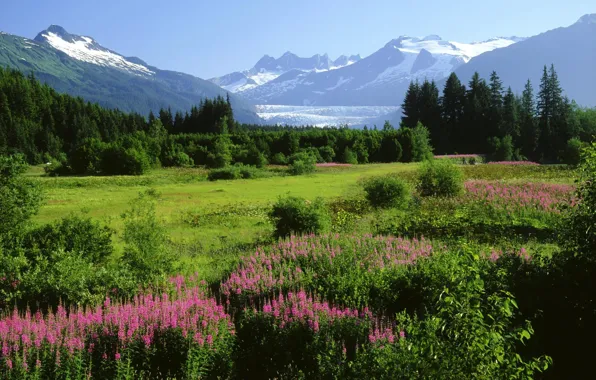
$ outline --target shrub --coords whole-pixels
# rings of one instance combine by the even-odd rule
[[[355,152],[354,152],[348,147],[346,147],[343,153],[343,157],[342,159],[343,163],[352,164],[358,164],[358,158]]]
[[[221,180],[234,180],[240,178],[240,173],[237,167],[231,166],[226,167],[218,169],[211,169],[208,174],[208,180],[212,181]]]
[[[39,186],[22,176],[28,166],[23,155],[15,155],[13,156],[0,156],[0,236],[4,242],[13,236],[20,235],[25,225],[32,216],[37,213],[42,201],[42,193]]]
[[[564,163],[569,165],[576,166],[580,164],[581,158],[581,153],[583,145],[581,141],[576,138],[571,138],[567,143],[564,155]]]
[[[125,149],[122,145],[113,144],[105,149],[102,155],[101,174],[108,175],[141,175],[151,168],[150,160],[145,151],[134,148]]]
[[[281,153],[276,153],[271,159],[271,163],[275,165],[286,165],[288,164],[288,160],[286,156],[283,153],[279,152]]]
[[[291,164],[289,168],[290,174],[295,175],[299,175],[311,173],[316,170],[316,158],[312,155],[304,152],[300,152],[292,156],[290,160]]]
[[[333,162],[334,156],[335,158],[335,153],[332,147],[326,145],[318,148],[319,154],[322,159],[323,162]]]
[[[208,176],[208,180],[212,181],[221,180],[249,179],[263,177],[264,171],[253,166],[238,164],[233,166],[229,166],[225,168],[218,169],[214,169],[210,170]]]
[[[122,215],[124,222],[124,241],[126,245],[124,251],[123,262],[129,266],[141,284],[149,284],[159,280],[165,280],[166,275],[171,274],[175,267],[176,255],[167,249],[168,236],[165,227],[157,218],[155,208],[155,201],[151,195],[145,193],[141,193],[131,209]]]
[[[423,196],[443,196],[447,197],[456,196],[463,192],[463,185],[464,179],[462,170],[447,160],[430,160],[423,163],[419,173],[419,178],[418,189]]]
[[[330,225],[330,218],[329,213],[322,199],[318,198],[312,202],[298,197],[289,196],[284,198],[280,198],[274,205],[269,217],[274,221],[276,237],[285,237],[292,234],[319,233],[326,231]]]
[[[432,147],[430,141],[430,134],[427,128],[419,122],[416,127],[412,131],[412,162],[420,162],[429,159],[433,157],[432,151]]]
[[[408,184],[403,180],[399,178],[386,176],[382,177],[374,177],[365,182],[364,186],[364,190],[366,194],[366,198],[372,206],[382,208],[389,208],[393,207],[400,208],[407,206],[411,197],[411,193]]]
[[[102,226],[97,222],[76,216],[70,216],[56,223],[39,227],[28,232],[24,240],[23,247],[27,250],[27,254],[30,260],[34,261],[38,254],[48,257],[54,252],[61,251],[77,253],[84,259],[92,263],[102,263],[112,254],[113,250],[111,239],[113,231],[108,226]]]

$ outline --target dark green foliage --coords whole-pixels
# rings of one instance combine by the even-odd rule
[[[30,217],[37,213],[42,201],[42,196],[41,189],[36,185],[22,176],[27,168],[25,158],[21,155],[15,155],[11,156],[0,156],[0,245],[20,236]]]
[[[493,150],[490,158],[494,161],[512,161],[514,158],[514,148],[512,139],[510,135],[507,135],[500,139],[497,137],[493,137],[490,139],[490,144]]]
[[[287,165],[288,163],[288,161],[286,157],[283,153],[279,152],[274,155],[271,160],[271,163],[275,165]]]
[[[263,170],[253,166],[249,166],[240,164],[235,165],[226,167],[227,168],[214,169],[210,170],[208,176],[208,180],[212,181],[221,180],[249,179],[262,177],[264,174]]]
[[[501,144],[506,135],[511,137],[511,160],[529,159],[549,163],[565,161],[566,141],[576,137],[590,142],[596,132],[596,118],[588,117],[592,110],[583,110],[564,96],[557,74],[553,66],[548,69],[545,65],[537,99],[534,98],[534,91],[529,80],[521,97],[516,96],[510,88],[505,91],[501,80],[496,72],[491,73],[489,84],[475,72],[466,89],[454,72],[450,75],[444,87],[442,97],[438,99],[436,86],[426,80],[422,86],[413,82],[407,92],[403,107],[402,129],[414,128],[418,121],[428,128],[430,140],[435,152],[439,154],[467,153],[472,154],[495,154],[496,142],[508,149],[508,144]],[[410,154],[413,141],[406,131],[400,137],[404,162],[417,161]]]
[[[314,172],[316,168],[317,159],[312,153],[307,151],[298,153],[290,157],[290,163],[289,170],[290,174],[295,175],[299,175],[308,174]]]
[[[356,165],[354,164],[358,164],[358,159],[356,154],[348,147],[347,146],[344,150],[342,160],[343,163],[351,164]]]
[[[418,183],[418,190],[422,196],[428,196],[451,197],[461,194],[463,191],[463,183],[464,179],[462,170],[452,163],[446,160],[429,160],[424,162],[419,172]]]
[[[411,198],[411,191],[409,186],[404,180],[394,177],[386,176],[384,177],[375,177],[367,180],[364,184],[364,190],[366,194],[366,198],[373,207],[384,208],[406,208]]]
[[[166,281],[166,276],[174,272],[175,264],[177,259],[176,254],[167,249],[168,236],[165,227],[157,218],[155,209],[158,196],[150,192],[140,194],[138,199],[134,201],[131,209],[123,214],[124,228],[123,238],[126,245],[122,259],[141,283],[146,284],[156,281]]]
[[[318,198],[313,201],[309,201],[302,198],[289,196],[280,199],[275,203],[271,212],[270,216],[274,223],[276,236],[281,237],[289,236],[293,234],[320,233],[327,231],[330,225],[330,219],[329,212],[322,199]]]
[[[94,264],[105,262],[113,252],[112,241],[111,242],[113,232],[109,227],[103,226],[89,218],[85,219],[75,215],[65,218],[54,224],[50,224],[33,229],[26,234],[22,247],[26,250],[29,260],[33,262],[39,254],[48,258],[53,252],[63,251],[79,254],[81,258]]]
[[[567,146],[565,151],[564,156],[563,162],[569,165],[575,166],[580,164],[582,150],[584,146],[582,142],[577,138],[572,138],[567,142]]]

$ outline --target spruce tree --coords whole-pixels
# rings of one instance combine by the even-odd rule
[[[503,98],[502,124],[501,133],[504,135],[509,135],[513,140],[515,146],[519,138],[520,134],[520,129],[519,125],[517,103],[515,95],[510,86]]]
[[[551,88],[551,81],[547,69],[546,64],[543,69],[543,74],[541,78],[540,88],[538,96],[538,100],[536,105],[537,109],[539,132],[540,132],[538,150],[540,156],[545,157],[549,155],[552,150],[552,118],[554,111],[554,107],[553,92]]]
[[[460,152],[469,153],[484,153],[489,151],[490,147],[488,141],[490,131],[487,127],[489,124],[489,115],[491,103],[490,93],[490,89],[484,80],[480,78],[479,74],[476,71],[470,81],[466,95],[465,114],[465,119],[463,133],[461,140]]]
[[[441,110],[439,98],[439,91],[434,81],[428,82],[430,81],[425,80],[421,88],[419,101],[420,107],[420,115],[419,122],[428,129],[433,146],[437,145],[441,139]]]
[[[406,93],[405,98],[402,104],[402,114],[403,112],[402,121],[403,125],[409,128],[414,128],[420,119],[420,108],[419,101],[421,89],[417,81],[415,82],[411,82]]]
[[[531,159],[536,159],[539,140],[539,130],[537,120],[535,116],[536,112],[533,87],[529,78],[522,94],[520,113],[520,144],[523,155]]]
[[[462,134],[462,130],[466,89],[461,83],[459,79],[455,73],[451,73],[447,81],[443,90],[443,95],[440,101],[441,111],[443,124],[441,129],[441,133],[435,146],[436,151],[440,154],[453,152],[456,146],[455,142],[460,141]]]
[[[490,122],[488,126],[489,130],[487,132],[487,136],[496,136],[503,137],[506,133],[503,124],[503,105],[504,101],[503,96],[503,85],[497,73],[493,71],[490,76]]]

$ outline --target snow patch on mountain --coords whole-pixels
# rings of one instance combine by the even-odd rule
[[[97,65],[116,68],[136,75],[147,76],[153,75],[156,73],[142,65],[133,63],[127,60],[122,56],[103,48],[99,47],[97,43],[92,38],[82,36],[71,41],[66,41],[59,35],[51,31],[47,31],[41,34],[46,42],[54,48],[63,52],[74,59]]]

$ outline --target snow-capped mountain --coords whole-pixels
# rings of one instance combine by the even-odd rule
[[[220,77],[209,79],[214,83],[227,90],[234,93],[248,90],[265,84],[276,79],[287,72],[294,71],[305,73],[314,72],[323,72],[336,69],[350,65],[360,60],[360,55],[353,55],[348,57],[343,55],[332,61],[327,54],[321,55],[317,54],[309,58],[302,58],[288,51],[280,57],[276,59],[268,55],[263,56],[251,69],[233,73]]]
[[[135,57],[127,57],[102,46],[94,38],[70,34],[62,27],[54,25],[38,34],[34,40],[5,33],[0,33],[0,67],[10,67],[26,73],[33,73],[37,78],[53,87],[58,91],[81,97],[92,102],[96,102],[105,107],[118,108],[124,111],[132,111],[147,115],[150,111],[157,112],[161,108],[169,107],[174,111],[186,111],[206,97],[226,96],[227,91],[208,81],[183,73],[158,69]],[[256,113],[254,106],[232,93],[230,98],[234,109],[235,117],[242,122],[259,123],[263,121]]]
[[[400,104],[408,84],[413,80],[441,80],[474,57],[489,51],[509,46],[524,39],[516,37],[501,37],[475,43],[464,43],[442,40],[439,36],[431,35],[423,38],[402,36],[389,42],[382,48],[371,55],[347,65],[321,70],[317,69],[305,70],[297,68],[283,72],[272,79],[260,83],[255,80],[249,83],[250,75],[244,83],[242,77],[234,73],[229,82],[214,82],[224,86],[231,86],[242,96],[255,104],[322,106],[395,106]]]
[[[596,69],[596,14],[588,14],[583,16],[575,23],[567,27],[560,27],[529,38],[523,41],[505,48],[491,51],[473,58],[470,62],[454,71],[463,82],[467,82],[476,71],[481,77],[488,78],[493,70],[497,72],[506,86],[511,86],[515,92],[521,93],[527,80],[531,80],[535,90],[537,92],[544,65],[554,64],[562,87],[568,96],[582,106],[596,106]]]

